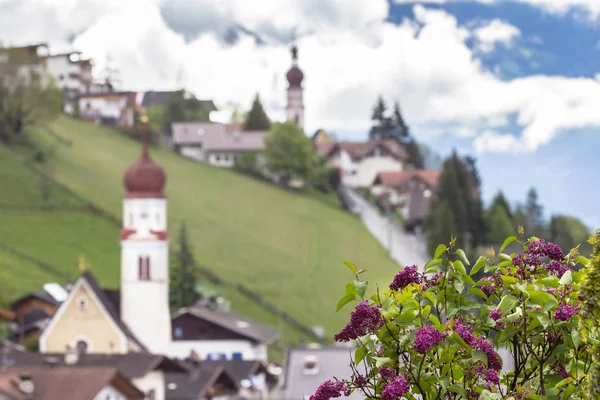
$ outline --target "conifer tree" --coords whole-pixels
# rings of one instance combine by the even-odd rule
[[[528,192],[525,206],[526,224],[524,227],[526,232],[530,235],[538,237],[543,237],[544,233],[543,208],[538,199],[538,194],[535,188],[531,188]]]
[[[511,222],[514,226],[514,221],[512,221],[513,217],[513,214],[509,203],[501,190],[496,195],[492,201],[490,208],[490,211],[496,208],[497,207],[502,207],[507,215],[511,220]]]
[[[172,310],[190,306],[201,298],[196,289],[198,285],[197,267],[189,241],[186,225],[183,221],[180,227],[178,241],[178,247],[174,254],[173,267],[171,272],[170,287],[170,305]]]
[[[263,107],[258,94],[256,95],[251,108],[246,117],[244,128],[247,131],[263,131],[271,129],[271,122],[268,117]]]

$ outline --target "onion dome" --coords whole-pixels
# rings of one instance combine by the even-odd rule
[[[148,153],[148,138],[147,127],[145,127],[143,132],[144,136],[144,140],[143,149],[141,157],[128,168],[124,175],[124,184],[127,191],[126,197],[131,198],[164,198],[163,192],[166,182],[166,175],[163,169],[151,160]]]
[[[287,76],[288,83],[290,88],[301,88],[302,82],[304,77],[302,72],[297,66],[297,60],[298,56],[297,53],[298,51],[296,46],[294,45],[291,50],[292,54],[293,64],[292,68],[288,71]]]

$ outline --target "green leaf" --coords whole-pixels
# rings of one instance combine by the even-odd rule
[[[389,364],[393,361],[388,357],[373,357],[373,358],[376,362],[376,367],[379,368],[387,364]]]
[[[486,389],[485,389],[481,392],[481,396],[478,398],[481,400],[498,400],[500,395],[499,394],[495,394],[491,392]]]
[[[545,311],[549,311],[552,308],[558,304],[558,300],[553,296],[549,293],[537,290],[532,290],[528,293],[530,293],[530,297],[529,301],[542,307]]]
[[[426,291],[422,293],[424,297],[425,297],[431,302],[433,306],[436,306],[437,302],[436,298],[435,297],[431,292]]]
[[[511,276],[501,275],[500,276],[504,284],[513,284],[518,282],[517,278]]]
[[[576,386],[572,385],[569,385],[565,390],[563,393],[562,400],[566,400],[570,398],[572,394],[576,391]]]
[[[511,295],[505,295],[502,299],[498,307],[502,312],[503,315],[507,315],[517,303],[518,299],[515,297]]]
[[[504,240],[503,244],[500,247],[499,251],[501,254],[503,250],[511,243],[517,240],[516,236],[511,236]]]
[[[498,257],[499,260],[508,261],[508,262],[512,262],[512,258],[508,255],[504,253],[500,253]]]
[[[571,331],[571,335],[575,349],[578,349],[581,345],[583,343],[583,339],[581,334],[579,330],[577,328],[573,328]]]
[[[434,323],[434,325],[441,325],[441,323],[437,317],[436,318],[435,314],[430,314],[428,318],[430,321]]]
[[[512,323],[518,321],[521,316],[523,315],[523,310],[519,307],[517,307],[515,312],[510,314],[503,318],[499,319],[499,322],[508,323]]]
[[[575,258],[576,261],[586,267],[588,267],[590,262],[590,260],[580,255]]]
[[[438,245],[434,253],[434,258],[437,259],[447,250],[447,247],[443,244],[439,244],[441,245]]]
[[[457,279],[453,281],[453,286],[456,290],[457,292],[462,293],[462,292],[464,289],[464,283],[461,281]]]
[[[482,351],[478,351],[478,350],[473,352],[473,356],[472,356],[474,364],[475,362],[481,361],[485,363],[487,366],[487,355]]]
[[[461,385],[457,384],[454,384],[449,387],[448,386],[448,390],[452,392],[457,393],[466,398],[467,396],[465,389]]]
[[[356,299],[355,295],[353,294],[347,294],[343,296],[338,303],[336,309],[336,313],[347,304],[352,301]]]
[[[427,272],[430,267],[436,266],[442,264],[443,260],[438,258],[436,258],[427,262],[424,267],[424,271]]]
[[[471,276],[476,274],[486,263],[488,260],[488,258],[484,256],[480,256],[475,264],[471,270],[470,274]]]
[[[498,343],[504,343],[512,338],[516,333],[516,328],[512,326],[509,326],[504,329],[500,334],[498,338]]]
[[[355,364],[358,365],[364,358],[366,356],[366,352],[365,348],[361,346],[362,347],[358,347],[355,353]]]
[[[473,287],[468,289],[468,293],[478,296],[484,299],[487,299],[487,295],[480,289],[476,287]]]
[[[464,265],[460,260],[457,260],[453,262],[453,264],[457,271],[462,275],[466,275],[466,269]]]
[[[492,285],[492,282],[488,280],[480,280],[474,285],[477,286],[488,286]]]
[[[354,295],[358,295],[358,292],[354,284],[352,283],[350,283],[346,285],[345,289],[345,293],[346,295],[350,294]]]
[[[356,273],[357,269],[357,267],[353,263],[346,261],[344,261],[344,264],[354,273]]]
[[[571,270],[564,273],[559,282],[560,285],[567,285],[571,284],[573,279]]]
[[[428,305],[424,307],[421,313],[422,316],[426,318],[429,316],[431,309],[431,305]]]
[[[549,276],[538,280],[534,282],[534,283],[538,285],[540,284],[554,288],[558,288],[559,286],[559,278],[555,276]]]
[[[356,281],[356,279],[353,283],[360,298],[363,299],[367,288],[367,281]]]
[[[363,273],[369,271],[366,269],[361,269],[357,271],[356,274],[359,275]]]
[[[549,326],[550,320],[547,314],[539,312],[530,312],[530,314],[534,316],[543,328],[545,329]]]
[[[466,255],[462,249],[458,249],[457,251],[456,249],[456,253],[465,265],[470,265],[470,263],[467,258]]]

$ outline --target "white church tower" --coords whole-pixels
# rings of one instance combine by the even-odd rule
[[[121,233],[121,319],[149,351],[156,354],[169,354],[171,341],[171,323],[169,305],[169,246],[167,226],[166,201],[163,191],[166,181],[166,173],[150,159],[148,152],[147,116],[142,116],[144,131],[143,150],[140,158],[125,172],[124,183],[127,191],[123,203],[123,227]]]
[[[304,127],[304,114],[303,93],[302,82],[304,77],[302,71],[297,67],[298,55],[298,49],[294,44],[291,51],[292,53],[292,66],[288,72],[287,75],[288,84],[287,95],[286,116],[288,121],[295,121],[298,126],[302,128]]]

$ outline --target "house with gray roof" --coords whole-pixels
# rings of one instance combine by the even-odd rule
[[[235,129],[230,125],[208,122],[172,123],[172,138],[174,147],[181,154],[196,161],[205,162],[215,166],[230,168],[234,166],[235,158],[241,154],[248,152],[261,152],[264,148],[264,141],[267,131],[246,131]]]
[[[325,381],[334,377],[349,379],[353,375],[350,365],[355,349],[342,344],[337,344],[325,347],[317,345],[311,345],[304,347],[291,348],[288,350],[284,374],[284,380],[281,389],[281,398],[288,400],[306,400],[315,393],[319,385]],[[366,397],[359,392],[354,392],[346,399],[356,400]]]

